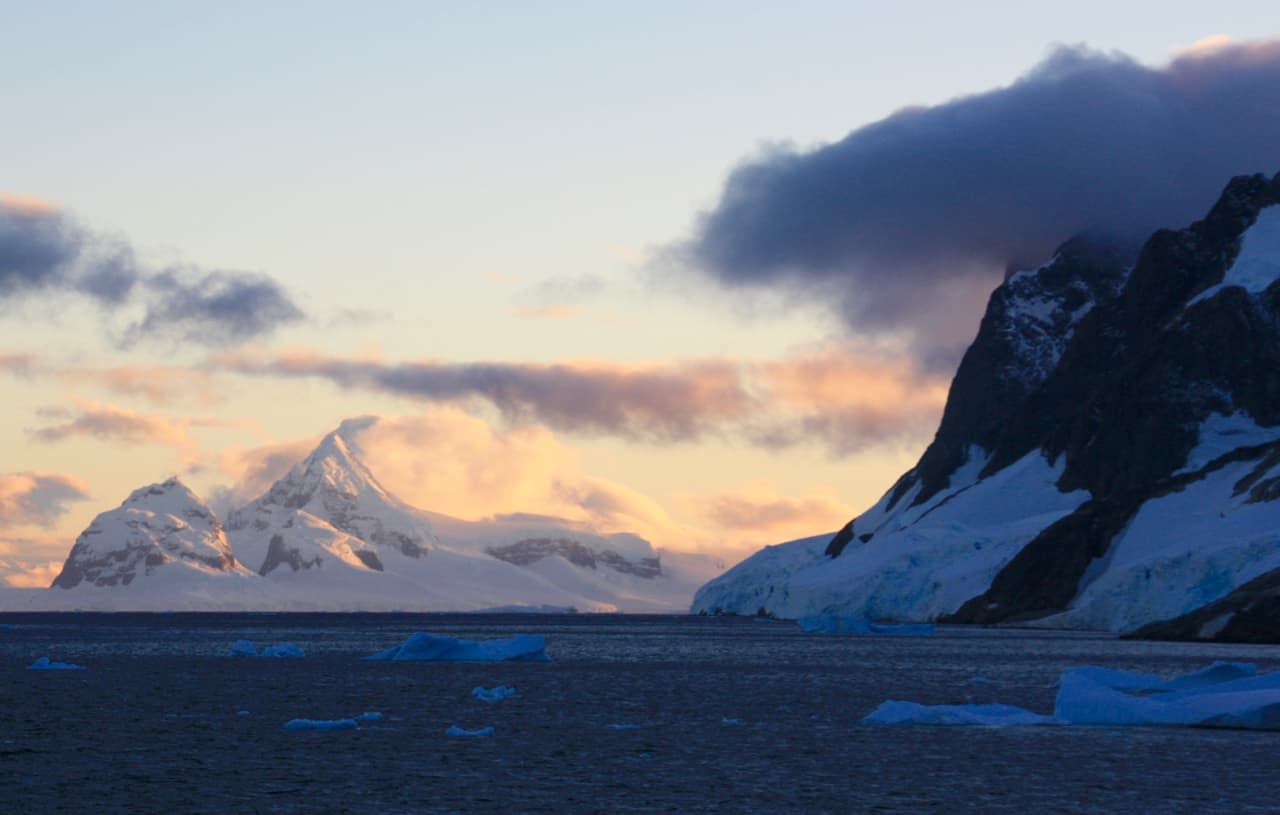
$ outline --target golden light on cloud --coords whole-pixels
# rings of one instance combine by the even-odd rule
[[[1173,50],[1174,57],[1197,56],[1202,56],[1214,53],[1235,44],[1234,40],[1227,34],[1215,34],[1200,39],[1187,46],[1177,47]]]
[[[51,202],[37,196],[15,193],[11,193],[0,191],[0,206],[21,212],[34,215],[48,215],[55,214],[60,211],[60,207]]]

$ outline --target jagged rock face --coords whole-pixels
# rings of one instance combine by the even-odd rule
[[[966,461],[967,451],[973,445],[992,450],[1006,423],[1025,405],[1029,396],[1050,378],[1082,322],[1097,306],[1116,299],[1129,274],[1129,258],[1118,250],[1095,247],[1079,238],[1062,246],[1052,259],[1038,269],[1016,273],[992,294],[976,338],[963,357],[952,384],[938,432],[917,466],[895,485],[893,492],[895,502],[918,482],[920,486],[913,503],[922,504],[947,486],[949,476]]]
[[[979,333],[957,372],[937,435],[915,468],[901,478],[878,504],[831,538],[820,557],[811,540],[776,547],[703,587],[694,609],[755,613],[759,608],[784,616],[825,612],[983,623],[1051,617],[1054,624],[1122,630],[1216,600],[1280,563],[1280,460],[1280,292],[1280,176],[1235,178],[1206,218],[1183,230],[1156,232],[1129,266],[1124,257],[1072,241],[1040,269],[1014,275],[993,294]],[[768,585],[747,587],[745,577]]]
[[[502,546],[492,546],[486,549],[489,554],[501,560],[520,566],[528,566],[546,557],[558,555],[576,566],[593,569],[606,568],[625,574],[648,579],[663,575],[659,557],[642,558],[634,562],[609,549],[595,550],[574,539],[545,537],[526,539]]]
[[[1120,297],[1101,303],[1082,323],[1056,369],[1007,422],[994,444],[989,473],[1037,448],[1066,459],[1062,489],[1087,489],[1095,499],[1056,529],[1051,528],[1023,549],[987,592],[971,601],[952,619],[965,622],[995,622],[1064,609],[1075,596],[1090,562],[1105,555],[1112,541],[1145,502],[1179,488],[1169,481],[1198,442],[1197,428],[1213,414],[1248,413],[1261,427],[1280,425],[1280,286],[1273,285],[1256,296],[1237,286],[1196,302],[1197,295],[1220,283],[1241,249],[1240,237],[1264,209],[1280,204],[1280,175],[1272,182],[1258,176],[1233,180],[1207,218],[1182,231],[1160,231],[1148,241]]]
[[[208,507],[177,479],[135,490],[119,508],[100,514],[78,538],[52,587],[68,589],[84,584],[108,587],[129,585],[136,579],[155,574],[161,570],[186,567],[209,572],[243,571],[235,559],[221,524]]]
[[[231,513],[226,527],[239,552],[255,561],[259,572],[265,575],[284,565],[295,571],[315,566],[328,557],[336,557],[351,564],[381,572],[382,559],[377,552],[395,552],[411,558],[424,558],[435,543],[429,524],[412,509],[387,492],[362,462],[352,454],[340,430],[328,435],[317,448],[256,501]]]

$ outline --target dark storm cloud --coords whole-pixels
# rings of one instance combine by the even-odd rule
[[[40,295],[78,294],[93,301],[108,313],[140,307],[143,316],[125,328],[119,342],[125,346],[146,338],[160,337],[212,346],[236,343],[267,335],[280,325],[301,320],[304,314],[280,285],[266,275],[185,267],[153,270],[140,263],[128,243],[87,230],[61,211],[47,205],[0,197],[0,305]]]
[[[302,319],[303,314],[279,284],[264,275],[215,271],[185,270],[166,270],[146,278],[142,284],[148,294],[146,312],[142,320],[131,326],[126,334],[127,344],[143,337],[159,335],[210,345],[235,344],[271,333],[276,327]]]
[[[1147,68],[1120,54],[1104,54],[1081,47],[1060,47],[1013,85],[931,107],[908,109],[848,134],[842,141],[805,152],[779,147],[743,164],[729,176],[719,204],[702,216],[691,241],[673,250],[675,258],[731,286],[776,286],[834,299],[853,331],[873,332],[906,326],[929,334],[950,295],[938,291],[942,284],[995,284],[1006,267],[1038,265],[1065,239],[1088,232],[1134,248],[1157,227],[1180,227],[1204,214],[1232,175],[1280,172],[1280,42],[1264,42],[1187,53],[1162,68]]]

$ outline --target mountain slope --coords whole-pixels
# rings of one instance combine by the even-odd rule
[[[993,294],[979,332],[958,370],[937,436],[920,460],[873,509],[855,519],[819,552],[811,540],[772,548],[702,588],[695,599],[694,610],[799,615],[825,612],[980,623],[1043,618],[1047,624],[1123,630],[1203,606],[1280,563],[1280,514],[1273,489],[1272,443],[1280,440],[1280,204],[1280,178],[1235,178],[1206,218],[1181,231],[1160,231],[1149,239],[1130,270],[1122,257],[1075,240],[1063,246],[1049,264],[1013,276]]]

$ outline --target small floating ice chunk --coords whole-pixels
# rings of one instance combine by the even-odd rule
[[[534,661],[551,661],[545,650],[545,638],[539,635],[516,634],[510,638],[481,641],[472,641],[418,632],[406,639],[402,644],[365,658],[367,660],[408,661],[506,661],[511,660]]]
[[[355,719],[318,720],[301,718],[289,720],[284,726],[285,730],[349,730],[358,728]]]
[[[745,723],[742,719],[734,718],[729,718],[725,717],[727,718],[722,718],[721,725],[741,725]]]
[[[988,678],[980,675],[976,675],[969,678],[965,681],[969,684],[994,684],[994,680]]]
[[[280,643],[263,649],[260,656],[265,657],[276,657],[297,658],[305,656],[303,649],[292,643]]]
[[[996,704],[925,705],[903,701],[885,701],[870,714],[862,719],[862,723],[894,725],[909,724],[971,726],[1045,725],[1060,723],[1052,717],[1041,715],[1012,705]]]
[[[52,661],[46,656],[42,656],[28,666],[27,670],[84,670],[83,666],[77,664]]]
[[[446,730],[446,735],[450,736],[465,737],[485,737],[494,735],[496,731],[494,727],[490,726],[473,730],[469,730],[453,725]]]
[[[605,726],[609,729],[616,730],[632,730],[641,728],[638,724],[630,723],[612,723]]]
[[[246,710],[239,710],[236,715],[240,717],[246,717],[251,715],[250,711]]]
[[[381,721],[384,717],[381,712],[368,711],[370,712],[365,712],[355,717],[356,721],[361,722]]]
[[[491,689],[487,689],[482,686],[477,686],[473,688],[471,692],[472,696],[479,700],[491,703],[500,701],[517,695],[516,688],[499,685]]]
[[[258,654],[256,646],[249,640],[242,639],[234,642],[230,649],[229,655],[235,657],[256,657]]]
[[[935,632],[934,626],[928,623],[914,624],[875,623],[864,618],[827,614],[821,614],[798,618],[797,623],[803,632],[810,633],[875,635],[904,636],[932,636]]]

